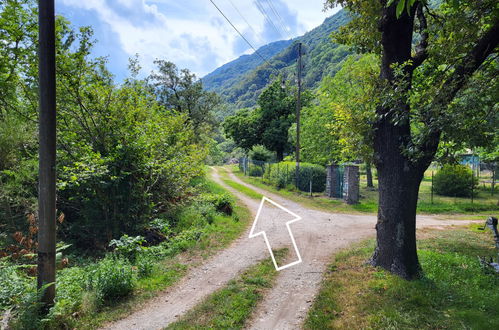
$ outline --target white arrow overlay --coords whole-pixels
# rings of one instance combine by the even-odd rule
[[[290,228],[290,224],[302,219],[301,217],[268,198],[263,196],[255,219],[248,237],[251,238],[261,235],[263,235],[265,241],[271,256],[274,265],[277,271],[279,271],[292,266],[298,264],[302,262],[301,256],[297,247],[294,237]],[[296,253],[298,260],[280,267],[277,264],[271,246],[269,242],[266,234],[264,230],[260,231],[256,233],[254,232],[262,210],[265,201],[266,201],[277,207],[285,212],[290,214],[295,218],[285,223]]]

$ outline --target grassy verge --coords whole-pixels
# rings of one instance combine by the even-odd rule
[[[208,298],[186,314],[182,319],[170,325],[167,329],[229,329],[242,328],[247,320],[249,319],[257,304],[262,298],[265,291],[271,288],[276,277],[277,273],[270,258],[251,267],[236,279],[232,280],[223,288],[212,294]],[[287,252],[286,248],[275,252],[275,255],[278,260],[282,260]]]
[[[106,307],[96,313],[88,313],[76,322],[75,328],[84,329],[93,329],[107,322],[111,322],[131,313],[149,300],[168,287],[173,285],[184,276],[189,268],[200,264],[203,260],[226,247],[243,232],[252,219],[250,211],[241,203],[236,203],[233,217],[220,214],[215,215],[212,223],[204,228],[204,233],[199,240],[193,241],[182,247],[183,252],[167,258],[157,263],[152,274],[145,278],[138,280],[133,294],[127,299]],[[205,188],[210,193],[217,194],[228,193],[223,187],[211,181],[206,181]]]
[[[259,200],[262,198],[262,194],[260,194],[249,188],[244,185],[235,182],[229,178],[226,169],[222,167],[218,167],[219,172],[221,176],[222,181],[229,186],[233,188],[251,198]]]
[[[335,259],[323,281],[321,290],[308,315],[305,325],[306,329],[341,329],[345,328],[394,329],[499,329],[499,316],[496,311],[499,304],[499,276],[483,271],[477,259],[477,255],[490,256],[494,255],[491,231],[481,232],[468,228],[442,231],[422,231],[425,238],[419,241],[419,256],[424,272],[423,279],[412,281],[405,281],[383,270],[372,267],[365,264],[373,250],[374,242],[368,241],[353,249],[348,250],[336,255]]]
[[[255,186],[269,191],[305,205],[312,208],[340,213],[363,213],[376,214],[378,206],[378,195],[377,191],[367,187],[365,176],[361,176],[361,196],[360,203],[353,205],[349,205],[337,199],[331,199],[326,197],[322,194],[314,194],[311,196],[307,193],[297,191],[291,187],[291,189],[278,189],[264,181],[259,177],[253,177],[245,176],[236,165],[226,167],[242,180]],[[490,215],[490,212],[495,212],[499,211],[499,206],[497,203],[497,192],[495,196],[490,194],[488,188],[478,188],[475,193],[475,198],[473,204],[469,198],[449,197],[434,195],[432,203],[431,200],[431,179],[425,178],[421,184],[420,189],[420,195],[418,205],[418,213],[423,214],[434,214],[453,215],[466,214],[483,217]],[[377,186],[377,180],[374,180],[374,185]]]
[[[278,189],[273,186],[263,182],[261,178],[245,176],[237,167],[238,166],[227,166],[227,170],[229,170],[244,182],[254,185],[256,187],[269,191],[273,193],[302,204],[310,208],[332,212],[331,211],[342,213],[373,213],[377,211],[377,203],[373,203],[369,200],[362,201],[360,204],[354,205],[348,205],[339,200],[327,198],[320,194],[315,193],[311,196],[307,193],[290,189]],[[241,185],[232,181],[225,175],[227,181],[235,184],[241,186]],[[254,191],[245,186],[243,186],[247,190]],[[376,192],[372,192],[373,195]],[[241,189],[240,191],[244,193]]]
[[[143,306],[148,300],[175,283],[185,275],[189,268],[198,265],[206,258],[227,246],[243,232],[252,219],[250,211],[240,202],[233,203],[233,215],[215,211],[214,207],[202,201],[180,209],[176,217],[177,221],[169,239],[159,245],[142,249],[137,260],[118,259],[118,264],[104,261],[113,254],[101,260],[91,261],[88,265],[74,266],[58,271],[56,304],[49,315],[42,320],[35,306],[36,295],[33,291],[35,280],[24,276],[20,278],[21,273],[16,271],[8,273],[0,267],[0,278],[5,275],[19,280],[19,284],[6,290],[7,297],[4,298],[5,290],[0,290],[0,303],[6,298],[10,299],[10,292],[15,293],[19,303],[15,303],[15,312],[17,316],[13,323],[13,328],[31,329],[52,328],[64,328],[95,329],[105,323],[114,321],[127,315]],[[211,181],[203,180],[199,184],[200,194],[199,198],[217,196],[228,193],[224,188]],[[115,299],[102,298],[97,292],[104,285],[120,295]],[[106,277],[111,277],[116,280],[106,281]],[[95,276],[96,272],[99,272],[105,276]],[[126,282],[126,288],[119,285]],[[91,287],[88,283],[95,283]]]

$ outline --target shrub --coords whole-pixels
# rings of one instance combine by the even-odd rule
[[[261,145],[255,145],[249,153],[249,155],[250,159],[258,161],[268,161],[272,159],[273,157],[273,153]]]
[[[230,194],[224,193],[220,193],[222,194],[203,194],[200,199],[205,202],[212,204],[215,207],[216,211],[229,215],[232,215],[233,211],[233,208],[234,200]]]
[[[149,277],[152,273],[154,269],[154,263],[152,258],[148,256],[144,256],[142,255],[137,258],[136,266],[137,266],[138,277],[140,278],[144,278]]]
[[[259,177],[263,176],[263,172],[264,174],[263,168],[257,165],[251,165],[251,166],[249,170],[249,176],[258,177]]]
[[[134,287],[134,278],[131,264],[126,259],[116,256],[108,256],[90,269],[89,276],[87,282],[87,289],[95,292],[100,304],[105,304],[117,299],[124,297],[131,293]]]
[[[30,281],[26,276],[22,275],[19,271],[19,266],[11,265],[4,262],[0,260],[0,311],[5,310],[12,306],[19,304],[22,298],[29,290],[34,288],[34,281]]]
[[[109,247],[114,248],[114,252],[119,255],[124,257],[133,262],[136,258],[138,253],[146,248],[142,246],[145,242],[144,237],[141,236],[131,237],[125,234],[118,240],[113,240],[109,243]]]
[[[298,189],[302,191],[310,191],[310,179],[312,182],[312,192],[322,192],[325,190],[326,180],[326,171],[323,166],[309,163],[300,163],[298,182]],[[286,186],[295,184],[295,174],[296,164],[293,162],[281,162],[281,163],[270,165],[267,176],[272,184],[279,188],[285,188]]]
[[[172,233],[171,225],[169,220],[167,219],[161,218],[157,218],[153,220],[152,220],[150,224],[150,227],[158,231],[166,237],[170,236]]]
[[[61,269],[57,274],[57,288],[56,303],[53,314],[70,314],[77,311],[81,305],[83,296],[83,291],[87,278],[87,273],[86,268],[76,267]]]
[[[433,179],[433,188],[436,194],[447,196],[463,197],[467,197],[471,196],[472,186],[476,186],[478,184],[478,180],[474,178],[472,183],[472,171],[467,167],[463,165],[450,165],[446,164],[435,175]]]

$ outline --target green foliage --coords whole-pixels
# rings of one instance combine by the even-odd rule
[[[292,94],[289,86],[283,88],[279,79],[275,79],[262,93],[258,99],[258,107],[252,110],[246,109],[239,110],[234,116],[227,117],[223,125],[226,135],[235,141],[238,146],[248,151],[255,146],[260,145],[271,151],[275,152],[277,160],[282,160],[285,152],[291,150],[291,144],[289,143],[288,132],[291,125],[295,121],[296,99]],[[311,94],[304,93],[302,102],[305,105],[311,101]]]
[[[4,311],[9,308],[20,303],[27,291],[34,288],[34,281],[28,279],[24,276],[20,274],[20,267],[16,265],[11,265],[4,261],[0,260],[0,283],[3,283],[0,287],[0,312]]]
[[[90,268],[88,273],[88,277],[86,285],[88,290],[94,291],[100,303],[104,304],[108,304],[124,297],[130,294],[134,288],[135,282],[132,266],[126,259],[118,257],[106,257],[96,265]]]
[[[157,230],[166,237],[170,236],[172,232],[172,227],[169,219],[163,218],[156,218],[149,223],[149,227],[150,227]]]
[[[345,60],[342,67],[334,77],[325,77],[316,93],[317,103],[303,109],[302,122],[302,155],[304,160],[328,166],[332,161],[339,162],[361,159],[368,162],[372,159],[372,130],[370,124],[374,119],[375,105],[374,89],[376,80],[379,74],[375,56],[366,55],[361,57],[351,56]]]
[[[60,270],[57,274],[56,291],[56,303],[54,307],[51,311],[51,317],[55,319],[65,317],[74,313],[80,310],[83,300],[83,296],[88,277],[87,270],[83,267],[71,267]]]
[[[215,116],[215,110],[220,104],[220,98],[216,93],[204,91],[202,82],[196,78],[196,76],[187,69],[179,70],[175,64],[171,62],[163,60],[156,60],[157,71],[152,73],[148,79],[155,90],[155,93],[159,99],[159,102],[166,110],[185,114],[188,118],[193,127],[198,139],[206,138],[206,134],[212,133],[217,123]]]
[[[271,152],[263,146],[261,145],[257,145],[253,147],[249,153],[249,158],[253,160],[260,161],[268,161],[272,160],[273,156]]]
[[[288,81],[294,81],[296,73],[296,61],[298,53],[298,42],[302,42],[304,51],[304,62],[305,66],[303,84],[305,88],[315,88],[322,79],[327,76],[333,76],[341,67],[343,59],[350,53],[347,47],[331,42],[330,34],[350,20],[349,14],[342,10],[327,19],[321,25],[289,43],[284,41],[270,44],[260,48],[264,53],[266,58],[271,59],[267,62],[263,62],[257,55],[243,55],[238,59],[223,66],[207,76],[203,79],[206,86],[209,90],[217,92],[229,102],[233,108],[238,109],[255,106],[258,98],[266,87],[275,78],[276,70]]]
[[[131,237],[125,234],[121,238],[117,240],[115,239],[110,241],[109,247],[114,249],[114,252],[118,255],[123,257],[131,261],[134,261],[139,253],[144,249],[143,245],[145,242],[144,237],[141,236]]]
[[[153,272],[155,268],[155,264],[153,258],[146,256],[142,255],[144,256],[139,256],[136,260],[137,272],[138,278],[146,278],[150,276]]]
[[[230,194],[226,193],[219,194],[202,194],[200,197],[201,201],[203,201],[213,205],[218,212],[221,212],[227,215],[232,215],[234,208],[234,203],[235,203],[234,199]]]
[[[137,79],[139,67],[137,58],[131,61],[131,76],[121,83],[113,83],[113,77],[106,69],[106,59],[91,56],[94,45],[92,28],[82,27],[76,30],[59,14],[56,23],[58,139],[57,161],[58,187],[57,207],[63,221],[59,226],[67,241],[77,247],[95,251],[96,246],[105,247],[110,239],[119,237],[124,233],[136,235],[153,218],[162,213],[191,193],[190,180],[203,174],[203,164],[210,139],[205,136],[213,130],[212,110],[218,103],[217,96],[202,91],[202,86],[189,72],[172,70],[163,72],[165,80],[168,73],[182,75],[182,102],[169,107],[159,84],[155,90],[146,81]],[[37,123],[38,110],[37,35],[37,23],[36,0],[4,1],[0,6],[0,44],[5,45],[0,53],[0,218],[5,220],[6,232],[27,231],[26,214],[36,214],[38,164]]]
[[[310,190],[310,181],[312,181],[312,192],[322,192],[325,190],[326,178],[326,171],[323,166],[309,163],[302,162],[300,164],[298,176],[298,190],[309,192]],[[296,163],[292,162],[279,162],[281,163],[271,164],[268,168],[267,173],[264,174],[264,178],[268,178],[269,182],[279,188],[284,188],[290,185],[295,185],[296,169]]]
[[[249,172],[248,171],[249,176],[260,177],[262,177],[264,173],[263,167],[256,165],[254,165],[250,167]]]
[[[452,165],[446,164],[435,174],[433,186],[435,193],[446,196],[467,197],[471,196],[472,188],[476,187],[478,183],[477,177],[473,177],[471,169],[464,165]]]

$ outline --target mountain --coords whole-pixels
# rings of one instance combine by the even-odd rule
[[[346,46],[336,44],[331,39],[331,33],[349,21],[349,15],[344,9],[327,19],[319,26],[299,37],[292,40],[275,42],[260,48],[262,55],[269,60],[265,62],[256,54],[242,56],[234,61],[228,63],[217,69],[203,78],[203,84],[207,90],[218,92],[228,102],[231,108],[235,109],[254,106],[258,97],[267,84],[278,75],[282,75],[285,80],[294,82],[296,75],[296,62],[298,54],[298,43],[302,42],[304,51],[303,62],[303,84],[305,88],[315,88],[323,77],[333,75],[340,69],[342,62],[350,52]],[[264,50],[267,55],[263,54]]]
[[[236,59],[223,65],[212,72],[203,77],[202,80],[204,88],[209,91],[219,91],[228,88],[237,83],[240,76],[245,73],[255,69],[265,61],[261,58],[272,58],[289,46],[292,42],[292,40],[281,40],[264,45],[257,50],[261,57],[256,53],[248,55],[243,55]]]

